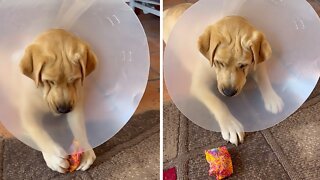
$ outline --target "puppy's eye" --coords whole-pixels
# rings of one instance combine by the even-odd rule
[[[246,64],[240,64],[239,68],[243,69],[249,65]]]
[[[53,86],[54,85],[56,84],[55,81],[47,80],[47,82],[48,84]]]
[[[221,67],[225,67],[225,66],[222,62],[218,61],[215,61],[218,66]]]
[[[79,80],[81,79],[79,78],[72,79],[74,78],[70,79],[69,79],[68,83],[70,84],[75,83]]]

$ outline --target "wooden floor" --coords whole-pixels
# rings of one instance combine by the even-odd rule
[[[151,64],[148,84],[144,95],[136,112],[136,114],[150,110],[159,110],[160,108],[160,18],[156,16],[150,14],[144,15],[143,14],[138,16],[143,26],[147,36],[149,45],[150,53],[150,62]]]

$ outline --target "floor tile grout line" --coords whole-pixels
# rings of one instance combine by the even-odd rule
[[[176,155],[175,159],[177,159],[179,156],[179,152],[180,148],[179,144],[180,146],[180,139],[181,125],[181,120],[180,115],[181,117],[181,113],[178,109],[178,122],[179,120],[178,124],[178,128],[177,132],[178,134],[176,148]],[[173,104],[171,104],[171,106],[173,105],[175,109],[176,108],[178,108]]]
[[[182,124],[181,115],[182,114],[179,110],[178,115],[179,122],[178,133],[178,137],[177,148],[177,152],[176,159],[175,157],[176,162],[172,164],[176,167],[176,171],[177,179],[179,179],[180,175],[180,173],[184,174],[182,173],[184,172],[183,165],[181,165],[180,156],[181,153],[180,152],[182,147],[179,146],[181,146],[180,143],[182,138],[180,137],[182,136],[181,131],[182,133],[181,126]]]
[[[188,131],[187,122],[185,118],[181,112],[179,112],[179,132],[178,147],[177,160],[178,158],[177,165],[177,173],[178,179],[183,179],[187,178],[184,176],[188,173],[187,172],[186,164],[188,160],[188,157],[184,156],[187,154],[188,149],[186,148],[187,142]]]
[[[267,129],[265,130],[260,131],[263,136],[264,137],[266,141],[269,145],[276,156],[281,165],[284,169],[290,178],[291,179],[296,180],[300,179],[298,174],[295,172],[293,168],[288,161],[284,154],[282,149],[281,148],[275,140],[272,135],[270,131],[270,130]]]
[[[180,139],[179,141],[180,135],[180,121],[181,123],[180,116],[181,112],[178,110],[178,121],[177,125],[178,123],[177,134],[178,134],[176,146],[176,152],[177,152],[174,158],[172,158],[166,161],[162,162],[164,164],[163,169],[168,169],[174,166],[175,166],[176,162],[176,158],[177,160],[179,155],[178,153],[179,149],[179,143]],[[172,107],[173,106],[174,106],[173,109],[176,109],[175,105],[171,102],[163,102],[163,107],[167,107],[171,109]],[[169,121],[172,119],[175,119],[170,117],[169,120]]]
[[[212,149],[213,147],[213,145],[211,144],[207,145],[201,147],[195,148],[187,153],[188,156],[192,156],[203,155],[205,154],[205,150]]]
[[[184,150],[182,149],[184,149],[183,146],[183,142],[185,137],[184,136],[183,128],[185,128],[182,126],[185,126],[181,123],[184,123],[181,118],[182,117],[182,113],[179,111],[178,115],[179,117],[178,116],[179,122],[178,137],[178,148],[177,155],[181,154],[181,152],[182,154]]]

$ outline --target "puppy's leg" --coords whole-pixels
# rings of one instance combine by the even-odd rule
[[[22,124],[25,129],[36,144],[40,149],[42,152],[44,158],[48,167],[53,170],[64,174],[69,167],[69,163],[67,159],[68,157],[66,153],[63,149],[63,148],[56,144],[48,134],[43,128],[40,121],[41,121],[41,115],[39,112],[35,112],[30,108],[25,108],[25,109],[21,111]]]
[[[82,148],[90,149],[85,152],[84,153],[82,157],[81,162],[77,170],[81,170],[84,171],[88,169],[93,163],[96,158],[96,156],[91,146],[88,141],[85,125],[85,121],[83,108],[82,103],[79,103],[72,112],[70,112],[67,116],[68,123],[74,136],[77,141],[79,141],[80,145],[85,146]]]
[[[206,73],[203,69],[197,69],[192,77],[191,92],[200,102],[202,102],[215,117],[219,125],[221,130],[222,136],[225,140],[230,142],[233,144],[238,145],[238,142],[243,142],[245,133],[242,125],[231,113],[228,108],[210,89],[210,88],[214,81],[211,74]]]
[[[261,64],[257,66],[257,69],[254,75],[254,78],[258,85],[260,91],[262,95],[263,100],[265,105],[265,109],[270,112],[274,114],[281,112],[283,109],[284,103],[280,96],[276,93],[272,87],[272,86],[269,79],[266,68],[264,64]]]

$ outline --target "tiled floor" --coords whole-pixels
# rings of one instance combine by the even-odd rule
[[[223,140],[220,133],[206,130],[198,126],[184,116],[172,103],[168,103],[164,108],[164,169],[175,167],[177,170],[178,179],[214,179],[208,176],[208,164],[205,159],[203,151],[220,146],[227,146],[232,158],[234,171],[233,175],[228,179],[305,179],[315,180],[320,178],[320,169],[319,151],[320,147],[318,134],[320,133],[320,118],[319,114],[320,106],[320,82],[318,85],[308,99],[295,113],[279,124],[266,130],[251,133],[247,133],[244,143],[237,146],[235,146]]]

